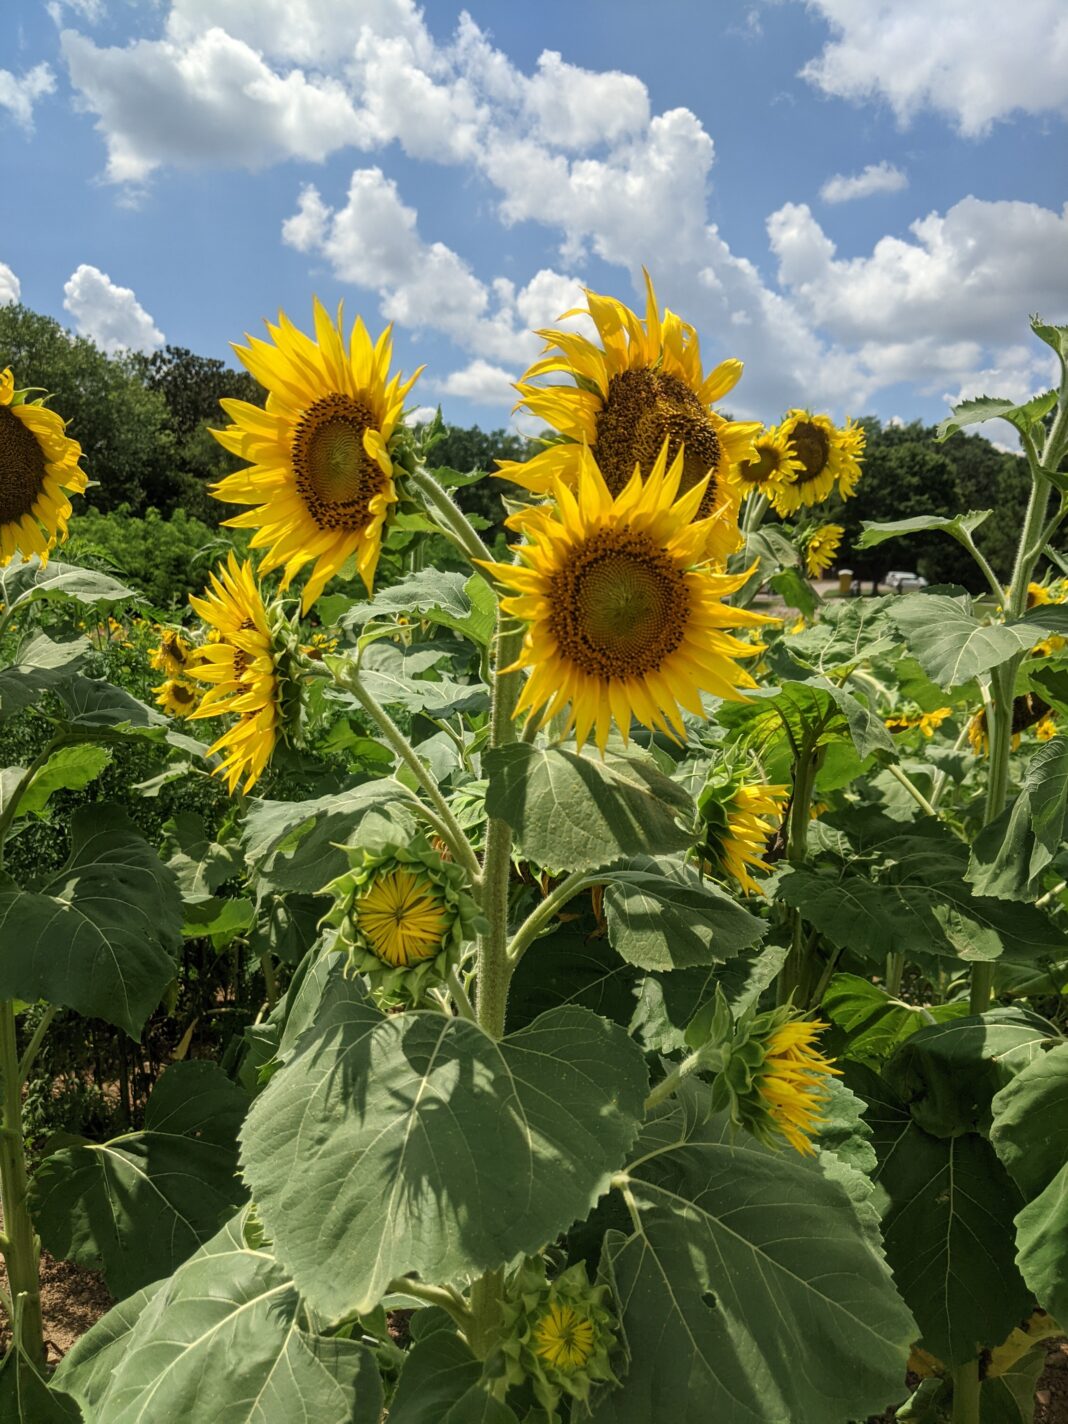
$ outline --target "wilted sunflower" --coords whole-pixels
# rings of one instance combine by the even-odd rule
[[[340,305],[335,324],[317,298],[314,304],[315,342],[280,313],[278,326],[267,324],[271,342],[248,337],[248,347],[234,346],[235,353],[268,393],[265,409],[234,399],[220,402],[234,423],[214,435],[227,450],[251,462],[250,467],[222,479],[211,491],[218,499],[255,507],[225,522],[231,526],[256,530],[250,546],[268,550],[260,566],[262,574],[283,567],[283,590],[306,563],[315,563],[301,598],[305,613],[349,556],[355,556],[357,570],[370,593],[380,553],[383,527],[397,498],[389,442],[400,421],[404,400],[420,372],[405,381],[389,374],[392,350],[389,327],[374,344],[359,317],[346,342]]]
[[[772,495],[773,506],[780,515],[794,513],[803,506],[812,506],[825,500],[836,487],[841,498],[845,499],[851,496],[860,477],[860,459],[864,451],[865,435],[863,429],[850,420],[844,427],[836,427],[828,417],[794,409],[778,427],[802,467],[788,483],[783,483]]]
[[[819,527],[808,536],[805,548],[806,569],[810,577],[817,578],[828,568],[834,560],[844,531],[843,527],[836,524],[827,524]]]
[[[769,839],[779,828],[785,803],[789,797],[789,788],[783,785],[767,785],[739,780],[737,771],[730,775],[711,779],[701,794],[698,803],[707,831],[700,847],[700,854],[714,872],[733,877],[748,894],[764,894],[763,888],[750,872],[749,867],[765,873],[770,868],[763,858]]]
[[[638,465],[647,477],[667,440],[670,460],[683,451],[682,494],[708,478],[693,518],[713,521],[707,525],[708,555],[722,561],[741,544],[737,524],[740,493],[730,477],[733,465],[752,457],[752,443],[760,424],[729,422],[711,408],[738,383],[742,362],[726,359],[705,376],[695,329],[668,310],[661,315],[651,280],[646,273],[647,301],[644,323],[629,307],[614,299],[587,291],[587,310],[600,338],[600,345],[575,332],[551,329],[539,331],[549,353],[536,362],[517,385],[521,405],[564,436],[526,462],[501,462],[498,473],[537,493],[548,494],[557,482],[577,487],[584,443],[589,446],[612,496],[620,495]],[[538,384],[540,378],[560,374],[574,384]]]
[[[225,778],[231,795],[244,775],[244,792],[250,791],[268,763],[281,734],[281,680],[267,612],[250,562],[239,563],[231,550],[226,565],[210,575],[211,588],[203,597],[191,596],[189,602],[217,637],[204,643],[189,669],[196,679],[212,684],[191,716],[196,719],[230,715],[237,719],[209,749],[210,753],[225,750],[226,755],[217,772]]]
[[[50,549],[67,538],[67,525],[72,509],[67,493],[84,493],[88,478],[78,465],[82,447],[65,434],[65,424],[59,415],[36,401],[26,400],[27,391],[16,391],[11,367],[0,372],[0,566],[6,565],[18,553],[24,562],[34,553],[46,564]]]
[[[826,1078],[839,1073],[832,1061],[818,1051],[814,1044],[826,1024],[789,1018],[772,1032],[766,1042],[764,1061],[755,1081],[756,1090],[762,1099],[775,1127],[798,1152],[807,1155],[815,1153],[810,1139],[818,1129],[821,1119],[821,1108],[827,1093]]]
[[[778,490],[790,482],[803,467],[780,427],[770,427],[754,439],[752,456],[730,467],[728,476],[737,488],[742,503],[752,494],[760,494],[771,500]]]
[[[736,660],[759,654],[764,645],[744,642],[727,630],[753,627],[776,620],[722,602],[746,582],[749,572],[730,576],[715,572],[705,563],[709,520],[694,520],[706,492],[703,479],[679,497],[684,458],[677,454],[668,470],[666,442],[643,482],[638,470],[614,498],[591,452],[582,452],[576,491],[557,479],[554,503],[512,516],[508,524],[528,536],[517,552],[523,565],[487,564],[499,581],[517,592],[501,601],[503,609],[529,625],[517,667],[531,670],[514,714],[540,714],[541,723],[569,708],[564,735],[573,727],[580,747],[595,726],[597,744],[603,753],[613,719],[626,742],[633,717],[676,738],[684,735],[680,706],[703,717],[700,692],[741,701],[738,689],[756,686]]]

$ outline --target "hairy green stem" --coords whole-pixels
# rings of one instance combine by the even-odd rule
[[[1055,897],[1068,888],[1068,880],[1062,880],[1035,901],[1036,908],[1040,908],[1052,902]]]
[[[25,1084],[42,1042],[57,1011],[57,1005],[47,1005],[19,1062],[18,1069],[18,1077],[20,1086]]]
[[[893,951],[887,955],[885,981],[885,987],[889,995],[895,998],[899,995],[902,983],[905,965],[905,952]]]
[[[449,1288],[441,1287],[404,1277],[392,1278],[386,1288],[386,1294],[403,1294],[423,1301],[428,1305],[437,1306],[447,1311],[462,1328],[467,1328],[471,1322],[471,1316],[460,1295]]]
[[[818,749],[807,739],[797,752],[794,767],[794,780],[787,825],[787,861],[793,866],[803,865],[806,859],[811,804],[817,770]],[[780,1005],[793,1000],[800,1007],[808,1007],[810,983],[812,975],[811,953],[804,943],[804,924],[800,913],[795,907],[789,910],[791,929],[791,948],[777,982],[777,997]]]
[[[562,907],[584,889],[598,883],[598,876],[583,871],[571,873],[539,903],[515,933],[508,947],[508,959],[513,968],[542,929]]]
[[[953,1376],[952,1424],[979,1424],[980,1416],[980,1382],[978,1370],[978,1361],[974,1359],[954,1368]]]
[[[447,981],[449,990],[460,1016],[477,1023],[477,1016],[466,989],[455,966],[450,966],[447,972]]]
[[[702,1056],[701,1050],[697,1050],[689,1055],[678,1064],[651,1090],[644,1103],[644,1111],[647,1116],[657,1106],[673,1094],[684,1080],[701,1066]]]
[[[888,769],[892,776],[899,782],[925,813],[937,817],[938,813],[936,808],[923,794],[907,774],[896,764],[889,764]]]
[[[429,512],[446,532],[452,534],[479,572],[488,577],[479,566],[480,561],[493,562],[493,554],[448,492],[441,487],[429,472],[419,467],[409,477],[422,496]]]
[[[0,1003],[0,1073],[3,1079],[3,1128],[0,1134],[0,1189],[8,1246],[6,1255],[12,1312],[10,1324],[17,1346],[33,1365],[43,1367],[45,1354],[38,1268],[39,1246],[28,1207],[28,1177],[24,1148],[22,1114],[22,1081],[20,1077],[14,1009],[10,1000]]]
[[[351,664],[346,664],[343,671],[335,676],[337,683],[355,696],[362,707],[378,726],[384,739],[401,760],[411,771],[431,802],[440,823],[439,831],[458,863],[462,865],[471,877],[473,887],[477,890],[480,871],[478,860],[464,831],[456,820],[433,775],[424,765],[411,745],[394,721],[362,684],[357,671]]]

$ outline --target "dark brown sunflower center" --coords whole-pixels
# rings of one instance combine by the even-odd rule
[[[553,576],[549,600],[552,607],[550,626],[560,653],[587,674],[600,679],[637,677],[656,670],[682,642],[690,616],[690,598],[683,570],[644,534],[617,529],[597,532],[573,552],[567,565]]]
[[[171,689],[171,697],[176,703],[183,704],[188,704],[195,700],[196,694],[194,690],[179,683],[175,683]]]
[[[303,413],[294,433],[292,448],[292,460],[297,488],[311,517],[321,529],[360,531],[367,526],[369,501],[381,490],[385,478],[377,463],[367,455],[363,445],[363,433],[376,425],[373,413],[361,402],[335,392],[317,401]]]
[[[0,406],[0,524],[15,523],[30,512],[44,485],[46,472],[45,454],[31,430],[6,406]]]
[[[748,482],[756,484],[762,484],[775,473],[779,466],[780,458],[778,452],[772,447],[763,447],[757,445],[758,459],[740,462],[738,469],[741,478]]]
[[[791,442],[796,458],[800,460],[804,468],[797,476],[797,483],[802,484],[817,478],[826,467],[830,453],[830,444],[826,434],[822,428],[812,422],[802,421],[795,427],[791,437]]]
[[[665,441],[669,440],[668,461],[684,446],[684,462],[680,493],[684,493],[711,471],[713,475],[697,517],[704,517],[711,511],[715,498],[715,479],[723,449],[707,411],[697,395],[681,379],[643,368],[618,374],[611,379],[607,396],[597,421],[597,438],[592,451],[613,496],[623,489],[633,473],[636,463],[647,476]]]

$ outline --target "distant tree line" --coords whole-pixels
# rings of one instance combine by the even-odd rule
[[[104,514],[119,508],[137,517],[152,509],[167,517],[177,510],[215,526],[228,511],[208,494],[208,486],[239,465],[208,433],[225,418],[217,403],[225,396],[259,402],[263,393],[249,374],[178,346],[150,354],[105,355],[90,339],[70,335],[57,321],[17,304],[0,308],[0,367],[13,366],[17,385],[32,384],[47,390],[82,445],[92,484],[85,498]],[[1007,578],[1028,488],[1026,463],[979,436],[957,435],[939,445],[933,427],[919,423],[885,426],[872,416],[862,421],[868,434],[863,477],[856,496],[842,507],[827,507],[825,517],[846,527],[839,562],[869,580],[894,567],[915,568],[933,582],[958,582],[975,587],[974,569],[966,553],[944,535],[916,536],[859,553],[853,547],[862,523],[986,508],[994,511],[976,538],[997,571]],[[492,471],[498,459],[524,459],[536,443],[511,431],[452,426],[433,451],[430,464],[464,471]],[[503,517],[500,484],[488,478],[458,491],[464,508],[499,524]]]

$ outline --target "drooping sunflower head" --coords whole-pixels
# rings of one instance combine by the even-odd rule
[[[802,470],[802,466],[781,427],[769,427],[754,439],[752,456],[730,467],[729,477],[736,487],[742,502],[753,494],[761,494],[770,500]]]
[[[585,1403],[597,1385],[617,1383],[609,1358],[616,1347],[616,1320],[607,1286],[591,1286],[584,1265],[580,1262],[548,1281],[543,1261],[530,1258],[506,1282],[503,1309],[502,1349],[509,1386],[529,1381],[536,1399],[550,1419],[558,1419],[557,1408],[564,1395]]]
[[[314,565],[301,595],[304,613],[351,555],[369,593],[372,588],[386,522],[398,498],[389,444],[400,422],[405,398],[420,372],[405,381],[390,372],[392,348],[389,328],[374,343],[358,317],[349,337],[345,338],[341,307],[334,322],[317,298],[314,304],[315,341],[297,328],[281,312],[277,326],[268,323],[269,342],[247,336],[248,347],[234,346],[237,355],[268,393],[264,409],[236,399],[221,402],[233,423],[214,435],[232,453],[250,462],[249,467],[222,479],[211,492],[221,500],[253,507],[225,523],[255,530],[250,545],[267,550],[260,571],[283,568],[283,590],[306,564]]]
[[[198,688],[185,678],[169,678],[154,689],[156,704],[169,715],[180,718],[190,717],[196,708],[200,694]]]
[[[444,857],[421,836],[397,843],[347,848],[351,867],[327,887],[336,902],[326,919],[338,929],[335,947],[346,952],[351,970],[368,975],[377,992],[417,1004],[428,987],[445,982],[449,968],[458,964],[464,944],[478,934],[481,923],[475,906],[465,888],[464,871]]]
[[[584,444],[590,448],[612,496],[620,495],[637,468],[648,477],[667,441],[670,461],[682,453],[681,493],[707,480],[693,517],[705,521],[709,556],[723,561],[741,545],[738,523],[739,491],[731,476],[738,462],[750,459],[759,424],[728,421],[711,407],[737,384],[742,368],[738,360],[725,360],[705,376],[696,331],[671,311],[661,312],[648,273],[645,321],[618,300],[587,292],[587,313],[597,332],[598,342],[571,331],[550,329],[537,332],[546,340],[546,353],[519,381],[520,405],[558,431],[562,437],[526,462],[501,462],[499,473],[536,493],[549,494],[557,481],[577,488]],[[544,377],[564,377],[545,385]]]
[[[222,717],[234,719],[208,751],[225,753],[216,773],[224,777],[232,795],[243,776],[246,794],[262,774],[282,736],[299,734],[301,673],[298,634],[276,605],[266,606],[250,561],[240,562],[232,551],[225,564],[210,576],[210,587],[202,597],[190,596],[190,603],[209,629],[204,643],[188,657],[189,674],[209,686],[191,717],[195,719]]]
[[[817,527],[807,537],[804,550],[807,571],[810,577],[819,578],[835,559],[844,530],[842,526],[831,523]]]
[[[723,602],[749,577],[715,572],[706,561],[708,520],[694,520],[706,489],[703,481],[679,495],[683,461],[678,453],[668,468],[666,442],[644,481],[636,470],[620,494],[613,496],[590,451],[583,451],[577,489],[556,480],[554,502],[513,516],[508,523],[527,537],[518,550],[522,564],[487,566],[499,581],[516,592],[503,600],[503,609],[528,625],[522,652],[515,666],[530,670],[515,713],[539,715],[542,723],[567,709],[566,736],[573,726],[580,747],[593,731],[603,754],[613,720],[626,742],[633,718],[678,740],[685,736],[681,708],[702,717],[701,692],[737,701],[755,682],[738,663],[762,651],[764,645],[744,642],[735,633],[775,620]]]
[[[44,564],[56,543],[65,541],[72,508],[68,495],[85,492],[88,477],[79,466],[81,446],[66,435],[63,419],[39,401],[27,399],[28,391],[15,389],[12,369],[0,371],[0,567],[6,566],[17,553],[24,562],[36,553]]]
[[[753,1082],[774,1130],[801,1154],[814,1154],[811,1139],[819,1129],[822,1108],[828,1092],[827,1079],[839,1073],[832,1061],[817,1050],[817,1041],[826,1024],[795,1018],[788,1018],[770,1031],[764,1041],[764,1060]]]
[[[742,764],[722,763],[710,771],[704,787],[698,795],[698,807],[705,830],[697,852],[711,873],[737,882],[747,894],[764,894],[763,888],[749,869],[765,874],[770,868],[764,857],[769,840],[779,830],[785,805],[789,799],[789,787],[782,785],[767,785],[758,779],[759,774]]]
[[[849,420],[844,427],[836,427],[829,417],[795,409],[790,411],[779,428],[800,466],[791,479],[772,493],[773,508],[781,515],[791,514],[804,506],[812,506],[823,501],[835,490],[843,500],[852,496],[860,476],[860,460],[863,454],[865,439],[863,428]]]

